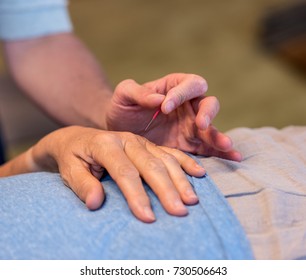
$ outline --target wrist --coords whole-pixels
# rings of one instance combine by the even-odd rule
[[[55,142],[49,141],[50,135],[54,135],[56,133],[54,132],[43,138],[26,152],[26,162],[30,172],[48,171],[53,172],[58,172],[58,165],[56,160],[52,154],[49,148],[51,146],[51,150],[55,145],[56,147]]]
[[[28,170],[28,172],[35,172],[42,171],[42,169],[36,161],[35,161],[33,153],[33,148],[35,147],[32,147],[26,151],[25,154],[25,164]]]
[[[84,101],[75,99],[73,105],[74,115],[76,115],[75,122],[70,122],[64,124],[66,125],[78,125],[92,127],[105,130],[107,129],[107,124],[106,117],[107,111],[111,101],[112,95],[111,90],[107,89],[98,90],[92,91],[88,94],[88,98]]]

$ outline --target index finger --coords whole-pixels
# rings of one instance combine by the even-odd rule
[[[126,199],[129,206],[134,215],[139,219],[145,222],[153,222],[155,219],[154,213],[152,211],[149,198],[146,193],[141,180],[140,175],[137,169],[131,160],[127,156],[123,148],[120,144],[114,142],[110,145],[101,145],[99,149],[96,149],[93,155],[94,160],[106,169],[110,175],[117,184]]]
[[[204,97],[208,87],[207,83],[205,79],[197,75],[187,75],[182,79],[177,81],[177,85],[172,88],[167,92],[166,97],[161,106],[161,109],[164,114],[168,114],[177,108],[185,102],[192,99],[200,97]]]

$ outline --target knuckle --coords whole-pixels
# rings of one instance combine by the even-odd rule
[[[117,169],[117,175],[119,179],[123,177],[133,178],[137,178],[139,177],[139,173],[136,168],[132,166],[127,164],[122,164],[124,165],[119,165]]]
[[[145,138],[139,135],[133,134],[135,133],[127,132],[123,132],[124,138],[126,142],[126,146],[130,147],[134,147],[135,144],[136,146],[140,145],[144,148],[147,148],[148,145],[156,145]]]
[[[207,91],[208,89],[208,85],[206,80],[202,77],[198,75],[193,74],[191,77],[191,79],[195,85],[197,85],[199,91],[203,92],[203,93]]]
[[[162,153],[161,158],[163,161],[169,162],[173,163],[178,161],[177,160],[175,156],[171,154],[164,152],[166,153]]]
[[[213,104],[214,104],[213,116],[216,116],[219,111],[220,107],[220,104],[218,99],[216,99],[218,98],[214,96],[210,96],[210,100],[211,99]]]
[[[186,97],[183,92],[180,91],[176,93],[176,97],[178,101],[179,106],[180,105],[184,103],[186,99]]]
[[[128,132],[120,132],[120,134],[125,144],[125,148],[127,148],[134,147],[136,143],[141,143],[142,145],[144,141],[143,141],[141,136],[133,134],[134,133]]]
[[[151,171],[162,171],[163,169],[163,165],[161,161],[157,158],[151,158],[146,160],[145,165],[146,169],[147,169]]]
[[[122,136],[126,139],[132,141],[136,140],[136,139],[139,137],[131,132],[125,131],[126,132],[121,132]]]
[[[94,157],[98,155],[102,155],[100,156],[105,157],[110,153],[111,153],[112,149],[117,142],[118,142],[118,138],[114,135],[110,133],[100,133],[95,135],[94,135],[91,140],[88,147],[89,154],[90,154]]]
[[[135,80],[131,79],[128,79],[124,80],[119,83],[118,84],[115,89],[115,91],[121,92],[125,90],[127,86],[128,87],[130,85],[135,83]]]
[[[107,143],[112,143],[114,140],[115,136],[111,133],[98,133],[93,136],[92,137],[92,142],[96,144]]]
[[[135,83],[135,80],[133,79],[126,79],[121,82],[122,84],[126,84]]]

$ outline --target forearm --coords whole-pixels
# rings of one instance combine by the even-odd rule
[[[108,84],[102,71],[96,60],[87,48],[72,34],[66,33],[29,40],[22,41],[6,42],[4,48],[8,65],[11,73],[16,82],[23,91],[48,114],[59,122],[65,125],[77,124],[102,128],[106,128],[104,113],[112,94],[111,88]]]

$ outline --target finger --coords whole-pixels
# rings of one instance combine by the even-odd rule
[[[164,94],[160,94],[153,90],[147,87],[138,84],[138,83],[131,79],[127,80],[125,80],[118,84],[115,90],[115,91],[118,95],[118,98],[121,98],[122,103],[125,105],[137,104],[145,108],[154,108],[158,107],[162,103],[165,98]]]
[[[177,149],[169,148],[170,147],[159,146],[159,148],[160,148],[168,153],[173,155],[177,160],[186,173],[192,176],[199,177],[203,177],[206,173],[205,169],[200,165],[192,158],[185,153]]]
[[[174,149],[162,146],[158,146],[162,149],[174,155],[180,163],[185,172],[192,176],[199,177],[203,177],[206,173],[205,169],[189,156],[182,152],[176,149]],[[194,153],[199,155],[206,156],[215,156],[221,158],[235,161],[239,162],[243,160],[243,157],[240,152],[234,149],[229,150],[231,151],[223,152],[221,151],[211,147],[208,149],[206,145],[204,147],[200,145],[200,149]]]
[[[219,132],[217,129],[212,126],[210,126],[206,131],[199,130],[198,134],[199,138],[203,140],[204,144],[199,146],[199,148],[196,152],[196,154],[207,156],[214,156],[222,158],[240,162],[243,158],[240,152],[234,149],[233,148],[232,140],[224,134]]]
[[[90,171],[97,179],[101,179],[102,176],[105,170],[104,168],[99,165],[93,164],[91,164],[90,167]]]
[[[147,183],[158,197],[165,210],[170,214],[179,216],[183,216],[188,213],[187,209],[183,203],[171,177],[168,172],[167,168],[161,159],[157,158],[143,147],[150,142],[146,141],[142,143],[138,142],[130,143],[126,150],[127,155],[139,171],[141,176]],[[154,145],[152,142],[148,145]]]
[[[226,152],[232,150],[233,146],[233,143],[231,139],[226,135],[218,131],[214,126],[210,125],[206,130],[198,130],[198,137],[205,143],[209,146],[214,149],[222,152]]]
[[[183,170],[180,163],[176,157],[175,154],[183,160],[184,159],[190,158],[187,155],[186,158],[182,155],[177,155],[181,152],[176,153],[174,149],[163,149],[162,147],[152,146],[148,147],[148,148],[152,154],[161,159],[167,168],[167,170],[174,185],[179,193],[181,198],[185,204],[195,204],[199,201],[190,183],[187,179],[186,175]],[[190,162],[187,166],[187,170],[190,164]]]
[[[60,165],[59,170],[65,184],[72,189],[79,198],[84,202],[85,202],[87,207],[91,210],[95,210],[99,208],[102,204],[104,200],[105,196],[102,185],[98,179],[92,175],[87,164],[78,160],[79,161],[71,161],[69,165],[61,166]]]
[[[230,160],[240,162],[244,159],[243,158],[242,154],[238,151],[233,149],[233,150],[226,152],[215,151],[215,153],[213,153],[213,157],[214,156],[221,158]]]
[[[150,201],[145,191],[138,171],[133,164],[128,158],[124,152],[123,147],[112,145],[107,147],[107,151],[102,147],[95,155],[95,161],[100,161],[100,164],[104,166],[107,170],[110,175],[117,184],[126,199],[130,209],[135,216],[142,221],[147,222],[151,222],[155,221],[155,217],[153,212],[151,208]]]
[[[220,107],[220,106],[219,102],[217,98],[213,96],[209,96],[199,100],[198,107],[196,111],[198,112],[196,118],[196,124],[199,129],[204,130],[208,128],[212,121],[216,116],[219,111]]]
[[[202,147],[201,149],[200,147],[196,153],[196,154],[206,156],[212,156],[224,159],[240,162],[244,159],[243,158],[242,154],[238,151],[234,149],[231,150],[226,152],[223,152],[219,150],[217,150],[213,148],[206,149]]]
[[[179,81],[179,83],[168,91],[165,99],[162,104],[161,108],[163,113],[168,114],[177,108],[185,102],[204,95],[208,88],[207,82],[202,77],[195,75],[187,75],[183,80]]]

